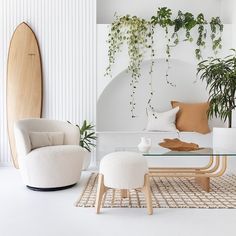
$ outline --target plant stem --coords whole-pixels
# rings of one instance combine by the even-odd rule
[[[232,111],[231,111],[228,117],[228,128],[231,128],[232,126]]]

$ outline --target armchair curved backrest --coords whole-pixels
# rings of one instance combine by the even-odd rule
[[[31,144],[29,134],[31,132],[57,132],[59,131],[64,133],[64,145],[79,145],[80,139],[80,130],[75,126],[63,121],[45,119],[33,118],[31,119],[25,119],[15,122],[14,130],[15,134],[15,138],[17,153],[18,157],[22,157],[28,154],[31,150]]]

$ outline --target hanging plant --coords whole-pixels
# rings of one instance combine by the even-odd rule
[[[171,56],[171,39],[169,36],[169,26],[172,26],[173,24],[172,20],[171,19],[172,13],[171,9],[170,9],[166,7],[161,7],[163,8],[158,8],[158,10],[156,16],[152,16],[151,21],[151,22],[154,26],[158,25],[163,28],[164,28],[165,32],[166,46],[166,53],[167,57],[166,60],[167,64],[166,77],[167,84],[170,84],[171,86],[175,86],[173,83],[168,80],[168,72],[170,68],[170,61],[169,63]],[[178,43],[178,39],[176,39],[175,44],[176,46]]]
[[[150,89],[149,94],[149,98],[147,104],[148,108],[154,112],[154,108],[152,104],[152,101],[154,93],[152,77],[153,70],[154,64],[155,50],[153,46],[154,44],[154,27],[151,23],[150,25],[150,33],[151,31],[150,38],[151,42],[150,44],[151,56],[150,54],[151,58],[151,63],[149,73],[150,77],[149,84]]]
[[[174,43],[176,46],[179,42],[179,38],[178,34],[179,30],[181,30],[184,26],[184,13],[183,15],[182,11],[178,11],[178,15],[177,16],[173,21],[174,31],[172,35],[172,39],[174,39]]]
[[[112,70],[111,68],[112,66],[115,62],[115,57],[117,53],[121,51],[121,49],[120,49],[124,42],[126,38],[126,35],[124,31],[123,26],[120,21],[119,17],[115,15],[116,20],[112,23],[110,33],[109,31],[108,37],[108,41],[107,41],[109,45],[108,54],[109,63],[105,74],[106,75],[111,77],[112,75]]]
[[[106,71],[106,74],[111,76],[111,67],[115,62],[115,58],[116,54],[120,51],[122,45],[125,43],[128,45],[128,49],[129,61],[128,71],[131,75],[131,79],[130,84],[131,87],[130,104],[132,116],[134,119],[135,115],[135,107],[136,105],[135,100],[135,96],[138,83],[141,76],[141,65],[143,61],[144,56],[144,52],[148,49],[151,53],[151,57],[154,58],[155,51],[152,44],[154,43],[153,36],[154,31],[152,26],[150,22],[135,16],[125,15],[127,16],[120,17],[116,16],[116,20],[112,24],[111,29],[108,40],[109,46],[108,54],[109,60],[109,64]],[[152,72],[153,63],[152,62],[150,71]]]
[[[147,104],[150,109],[155,110],[151,103],[154,94],[154,90],[152,84],[152,76],[155,56],[154,41],[154,35],[158,25],[165,30],[166,46],[166,60],[167,64],[166,77],[167,84],[174,86],[176,86],[168,80],[168,70],[170,69],[171,47],[177,46],[180,41],[179,34],[183,29],[185,32],[185,37],[183,41],[193,42],[194,38],[191,34],[191,30],[197,26],[198,34],[196,41],[197,48],[195,50],[195,55],[198,60],[202,59],[202,50],[206,45],[207,32],[206,28],[207,22],[203,14],[201,13],[195,18],[192,13],[179,11],[176,17],[172,19],[172,10],[166,7],[162,7],[157,10],[156,15],[151,17],[150,21],[134,16],[127,15],[120,17],[116,15],[108,36],[108,45],[109,43],[108,53],[109,63],[105,75],[111,76],[112,72],[112,66],[115,62],[116,56],[122,49],[123,44],[127,44],[128,48],[129,61],[128,70],[131,76],[130,87],[131,87],[130,102],[130,109],[133,118],[136,117],[135,112],[136,103],[135,100],[135,96],[138,83],[141,77],[141,65],[143,61],[145,53],[150,52],[151,61],[149,74],[150,76],[149,87],[150,85],[149,97]],[[223,25],[219,17],[212,17],[210,22],[212,46],[215,55],[222,46],[221,43],[222,39]],[[170,37],[170,28],[174,29],[172,34]]]
[[[186,32],[185,34],[186,38],[184,41],[194,42],[193,41],[193,37],[191,35],[191,30],[196,26],[197,22],[195,19],[193,14],[188,12],[187,11],[184,15],[184,22],[183,26]]]
[[[193,14],[189,12],[183,13],[182,11],[178,11],[177,17],[173,20],[174,32],[172,35],[172,38],[175,38],[174,44],[175,42],[176,46],[179,42],[179,38],[178,33],[181,29],[184,29],[185,31],[185,37],[187,37],[183,40],[186,41],[192,42],[193,38],[191,35],[190,31],[194,28],[197,23],[195,19]]]
[[[207,32],[205,26],[207,23],[207,21],[205,19],[203,14],[201,12],[197,17],[198,33],[197,43],[196,43],[198,47],[199,48],[195,49],[195,53],[196,57],[198,60],[202,59],[202,48],[205,48],[206,42],[205,42],[207,34]]]
[[[218,53],[218,49],[221,49],[222,47],[221,43],[222,39],[221,37],[222,35],[223,29],[223,25],[219,17],[212,17],[211,22],[210,20],[211,35],[212,45],[212,49],[216,55]]]

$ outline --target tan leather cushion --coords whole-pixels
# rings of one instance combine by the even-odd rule
[[[208,125],[208,121],[207,112],[209,108],[209,104],[207,102],[205,103],[192,103],[194,104],[188,103],[184,103],[176,101],[171,101],[172,106],[173,108],[178,107],[180,108],[178,114],[177,112],[176,121],[176,126],[179,131],[199,132],[200,133],[205,134],[210,132],[209,126]]]

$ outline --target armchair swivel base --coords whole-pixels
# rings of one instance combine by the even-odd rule
[[[61,187],[46,188],[42,188],[34,187],[26,185],[28,189],[29,188],[31,190],[36,191],[40,191],[44,192],[49,191],[53,191],[64,190],[72,187],[76,185],[76,184],[77,183]]]

